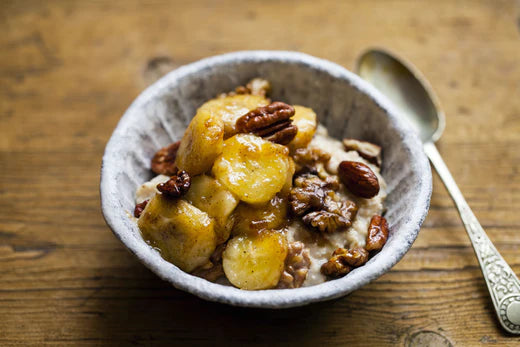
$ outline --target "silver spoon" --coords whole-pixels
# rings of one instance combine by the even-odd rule
[[[518,278],[493,245],[468,205],[435,146],[434,142],[440,138],[445,126],[445,117],[438,101],[429,84],[415,68],[410,64],[383,50],[375,49],[367,51],[359,57],[356,68],[359,75],[373,85],[390,99],[399,109],[401,114],[417,131],[423,143],[424,150],[450,194],[458,210],[469,236],[479,262],[499,320],[504,329],[513,334],[520,334],[520,282]]]

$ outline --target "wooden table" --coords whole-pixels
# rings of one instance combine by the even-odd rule
[[[391,272],[341,300],[281,311],[242,309],[206,302],[171,287],[141,265],[110,232],[101,215],[98,190],[100,165],[104,146],[122,113],[144,88],[171,68],[212,55],[243,49],[291,49],[326,58],[350,68],[361,51],[373,45],[388,47],[413,61],[428,78],[439,95],[447,115],[447,129],[438,146],[456,180],[493,242],[518,275],[520,269],[520,13],[517,1],[334,1],[208,1],[202,2],[132,1],[4,1],[0,2],[0,310],[0,345],[115,344],[277,344],[376,346],[456,345],[469,346],[484,344],[511,346],[520,343],[520,338],[506,335],[499,327],[476,259],[455,208],[436,175],[430,213],[413,248]]]

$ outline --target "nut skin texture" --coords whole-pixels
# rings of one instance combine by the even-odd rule
[[[180,141],[178,141],[173,143],[168,146],[161,148],[154,156],[151,161],[151,168],[153,172],[157,174],[161,174],[171,176],[175,174],[178,170],[175,162],[178,150],[180,145]]]
[[[379,193],[380,188],[378,179],[374,172],[366,165],[360,162],[348,161],[342,161],[339,165],[338,170],[338,174],[342,182],[350,192],[359,197],[369,199],[375,196]]]
[[[356,248],[349,250],[342,248],[337,248],[334,252],[331,258],[327,262],[323,264],[320,270],[324,275],[334,278],[338,278],[343,276],[347,274],[354,268],[364,265],[368,260],[369,253],[363,248]]]
[[[145,200],[140,203],[136,204],[134,211],[134,217],[139,218],[142,213],[144,210],[149,201],[149,199],[148,199],[146,200]]]
[[[257,108],[245,114],[236,121],[236,129],[241,133],[252,133],[273,142],[284,145],[289,144],[296,135],[298,130],[296,126],[292,124],[292,120],[290,118],[294,115],[295,111],[293,107],[282,102],[274,102],[269,105]]]
[[[385,218],[378,215],[372,217],[368,230],[365,247],[367,251],[378,251],[382,249],[388,238],[389,231],[388,230],[388,224]]]
[[[182,196],[189,190],[191,183],[191,179],[189,175],[186,171],[181,171],[170,177],[172,178],[166,182],[157,185],[157,190],[167,197],[174,198],[178,198]]]

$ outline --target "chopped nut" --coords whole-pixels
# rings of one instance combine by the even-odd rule
[[[317,229],[323,233],[331,233],[341,228],[345,228],[350,226],[340,215],[322,210],[320,211],[310,212],[303,217],[302,220],[305,224],[309,225]]]
[[[322,274],[331,277],[336,278],[341,277],[349,273],[353,268],[358,267],[365,264],[368,260],[368,253],[365,249],[361,248],[357,248],[350,250],[339,248],[333,253],[331,258],[327,262],[322,265],[321,270]]]
[[[388,236],[388,224],[385,218],[378,215],[372,217],[369,227],[366,240],[366,244],[365,248],[369,251],[377,251],[382,249],[387,240]]]
[[[292,212],[296,215],[303,215],[306,211],[311,210],[321,209],[323,207],[325,196],[324,190],[320,186],[315,184],[307,183],[305,179],[300,180],[297,178],[295,182],[295,187],[291,189],[289,197],[289,202]]]
[[[378,195],[380,187],[378,179],[374,172],[366,165],[360,162],[348,161],[342,161],[339,165],[338,170],[338,174],[341,180],[348,190],[357,196],[368,199]]]
[[[321,188],[328,189],[336,192],[339,188],[339,180],[337,176],[327,176],[324,180],[315,175],[311,174],[304,174],[296,177],[294,182],[295,186],[300,187],[316,186]]]
[[[176,174],[172,176],[167,182],[158,184],[157,186],[157,190],[166,196],[174,198],[177,198],[183,195],[189,190],[191,183],[191,179],[189,175],[186,171],[181,171]]]
[[[295,242],[289,243],[287,256],[285,260],[285,268],[280,278],[277,288],[283,289],[288,288],[300,288],[306,278],[311,262],[308,249],[304,247],[303,242]]]
[[[342,217],[347,228],[351,226],[354,219],[357,214],[358,208],[355,202],[347,200],[339,202],[334,201],[329,197],[325,198],[324,208],[326,211],[340,215]]]
[[[310,147],[312,148],[300,148],[295,151],[294,156],[295,163],[299,164],[301,166],[314,166],[317,162],[327,163],[331,158],[330,154],[318,148]]]
[[[381,164],[381,147],[369,142],[352,139],[343,139],[343,144],[346,151],[355,151],[362,157],[375,165],[380,166]]]
[[[309,213],[302,218],[302,221],[306,224],[318,229],[322,233],[332,233],[332,232],[344,230],[350,227],[357,213],[357,205],[351,201],[336,202],[329,197],[326,197],[323,210]]]
[[[142,213],[144,210],[146,206],[149,201],[149,199],[145,200],[140,203],[136,204],[134,211],[134,217],[139,218]]]
[[[312,175],[297,176],[294,182],[295,187],[291,191],[289,197],[289,201],[292,212],[298,216],[310,212],[301,219],[304,223],[313,227],[321,232],[330,233],[337,231],[343,230],[351,226],[357,212],[357,205],[351,201],[345,201],[339,202],[339,197],[334,193],[333,189],[339,189],[339,183],[336,178],[330,176],[323,180],[316,176]]]
[[[180,141],[178,141],[173,143],[168,146],[162,148],[158,151],[156,153],[152,159],[151,164],[151,168],[154,173],[158,174],[162,174],[170,176],[176,174],[177,170],[175,163],[177,152],[180,145]]]
[[[281,144],[287,144],[296,136],[297,127],[292,124],[292,120],[289,118],[293,116],[295,111],[293,107],[282,102],[274,102],[269,105],[257,108],[240,117],[236,122],[236,129],[242,133],[251,133],[265,138],[270,141]]]

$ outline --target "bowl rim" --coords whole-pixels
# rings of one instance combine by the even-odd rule
[[[387,98],[367,82],[338,64],[302,53],[290,51],[263,51],[240,51],[209,57],[180,67],[170,72],[150,86],[135,99],[119,121],[106,146],[101,168],[100,190],[102,213],[107,224],[118,239],[147,267],[161,278],[171,283],[175,287],[207,300],[245,307],[274,308],[284,308],[298,306],[341,297],[367,284],[390,270],[404,255],[412,245],[428,212],[432,188],[431,169],[420,140],[412,128],[397,116],[399,111]],[[397,130],[405,149],[410,152],[410,157],[414,159],[411,163],[419,174],[418,194],[415,206],[402,226],[399,234],[394,234],[396,246],[390,250],[386,247],[375,257],[362,267],[355,269],[346,277],[312,286],[293,289],[277,289],[249,291],[213,283],[185,272],[163,259],[159,254],[143,241],[131,236],[128,213],[117,199],[117,188],[112,173],[117,171],[112,158],[122,144],[121,137],[124,137],[124,128],[135,116],[140,107],[156,97],[163,89],[173,85],[186,76],[200,72],[210,67],[215,68],[239,62],[272,62],[292,64],[302,64],[327,73],[335,78],[347,81],[354,88],[366,95],[385,113],[393,127]]]

